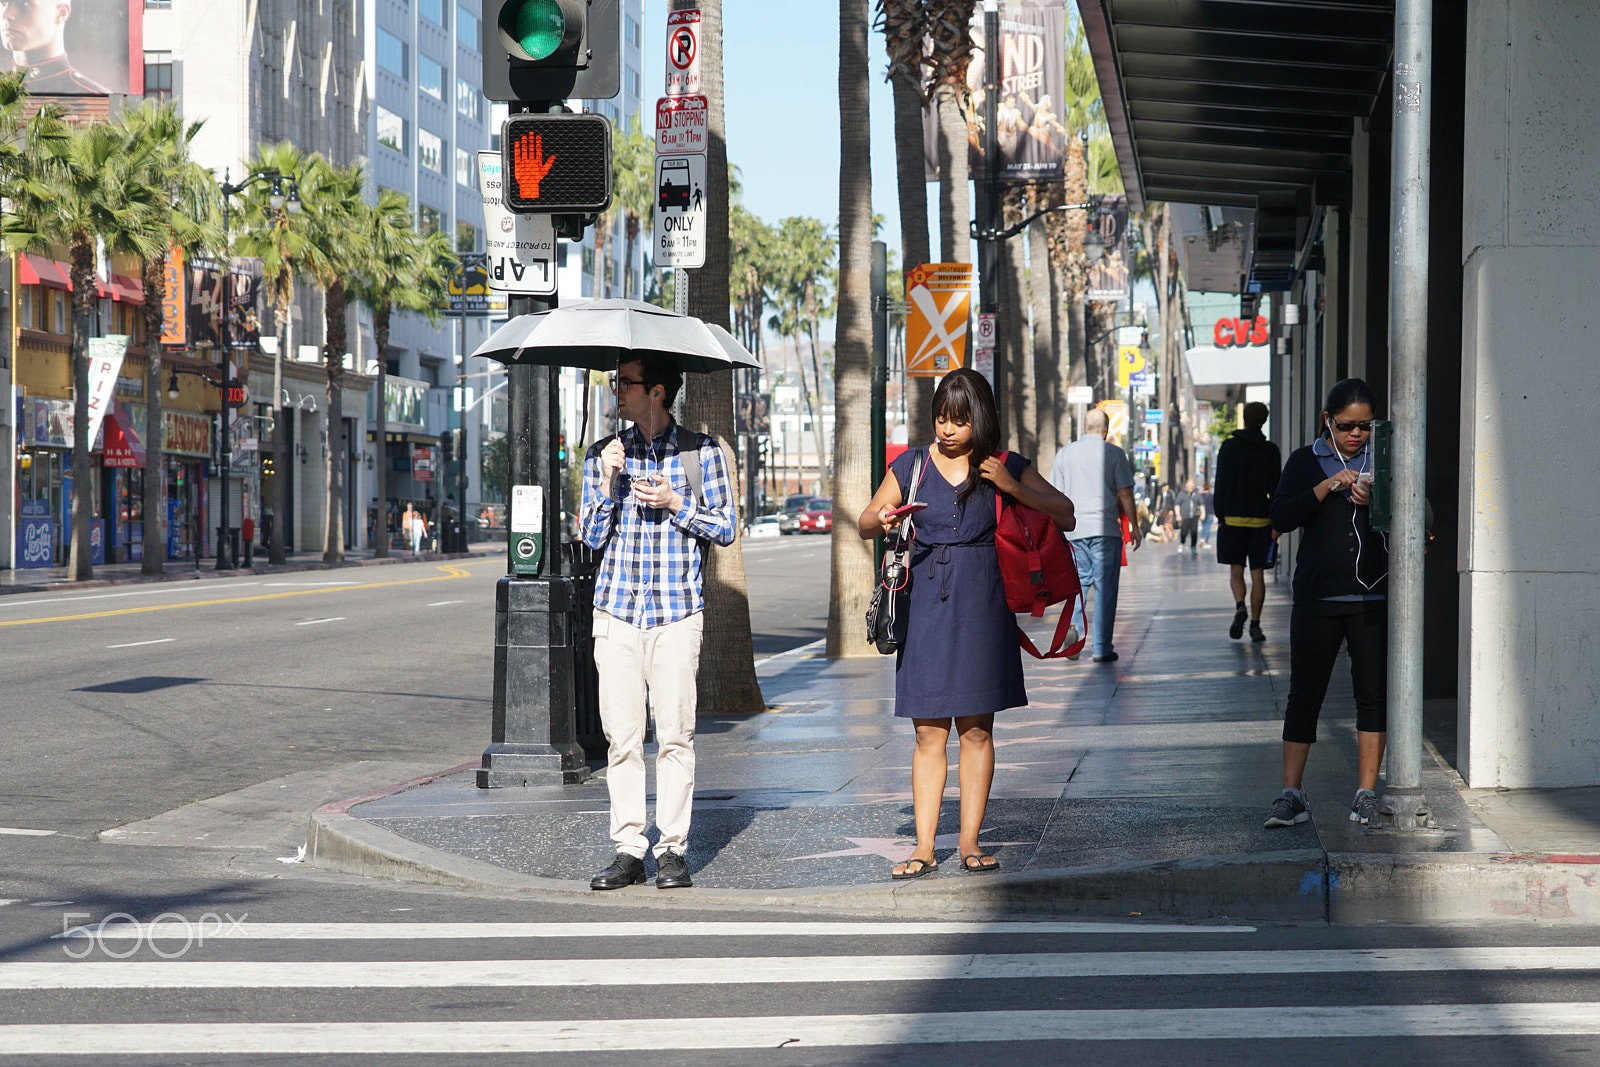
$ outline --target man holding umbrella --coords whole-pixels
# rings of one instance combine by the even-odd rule
[[[611,865],[591,880],[593,890],[614,889],[645,882],[644,855],[648,848],[643,743],[648,707],[654,711],[658,744],[656,821],[661,835],[655,849],[658,889],[691,886],[686,854],[694,788],[696,680],[703,624],[703,563],[706,544],[731,545],[738,528],[727,463],[715,438],[678,428],[669,410],[682,383],[682,373],[673,358],[652,353],[622,362],[611,378],[620,416],[633,424],[615,436],[596,442],[586,451],[580,521],[582,541],[604,553],[595,582],[594,653],[599,676],[599,712],[609,748],[607,777],[611,836],[618,852]]]

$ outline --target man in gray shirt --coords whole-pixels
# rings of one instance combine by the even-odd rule
[[[1089,638],[1093,662],[1112,662],[1119,658],[1113,647],[1113,630],[1120,577],[1122,536],[1119,515],[1129,517],[1132,546],[1136,551],[1142,542],[1132,493],[1133,473],[1124,450],[1104,440],[1110,426],[1106,413],[1098,409],[1088,412],[1081,437],[1058,451],[1048,480],[1074,502],[1076,528],[1065,536],[1072,548],[1086,599],[1090,587],[1096,590],[1097,602]]]

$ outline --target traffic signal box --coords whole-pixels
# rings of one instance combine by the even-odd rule
[[[518,214],[592,214],[606,210],[612,199],[611,124],[604,116],[589,114],[512,114],[505,122],[501,140],[503,205]]]
[[[571,99],[610,99],[620,92],[620,41],[619,0],[486,0],[480,25],[484,95],[492,101],[550,103]]]

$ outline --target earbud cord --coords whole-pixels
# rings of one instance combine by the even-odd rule
[[[1355,509],[1352,505],[1351,516],[1352,531],[1356,536],[1357,552],[1354,570],[1354,576],[1357,583],[1370,592],[1373,588],[1387,577],[1387,571],[1369,583],[1360,578],[1360,568],[1361,554],[1364,540],[1357,524]],[[1333,440],[1330,426],[1330,443],[1343,468],[1347,470],[1352,469],[1338,445]],[[1367,454],[1367,471],[1371,469],[1370,446],[1364,450]],[[1387,551],[1387,534],[1381,534]],[[1358,474],[1366,472],[1358,467],[1356,470]]]

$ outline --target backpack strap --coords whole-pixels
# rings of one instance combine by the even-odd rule
[[[698,434],[679,423],[675,431],[675,442],[692,494],[697,505],[704,506],[703,471],[699,452],[700,446]],[[692,461],[687,457],[692,456]]]

